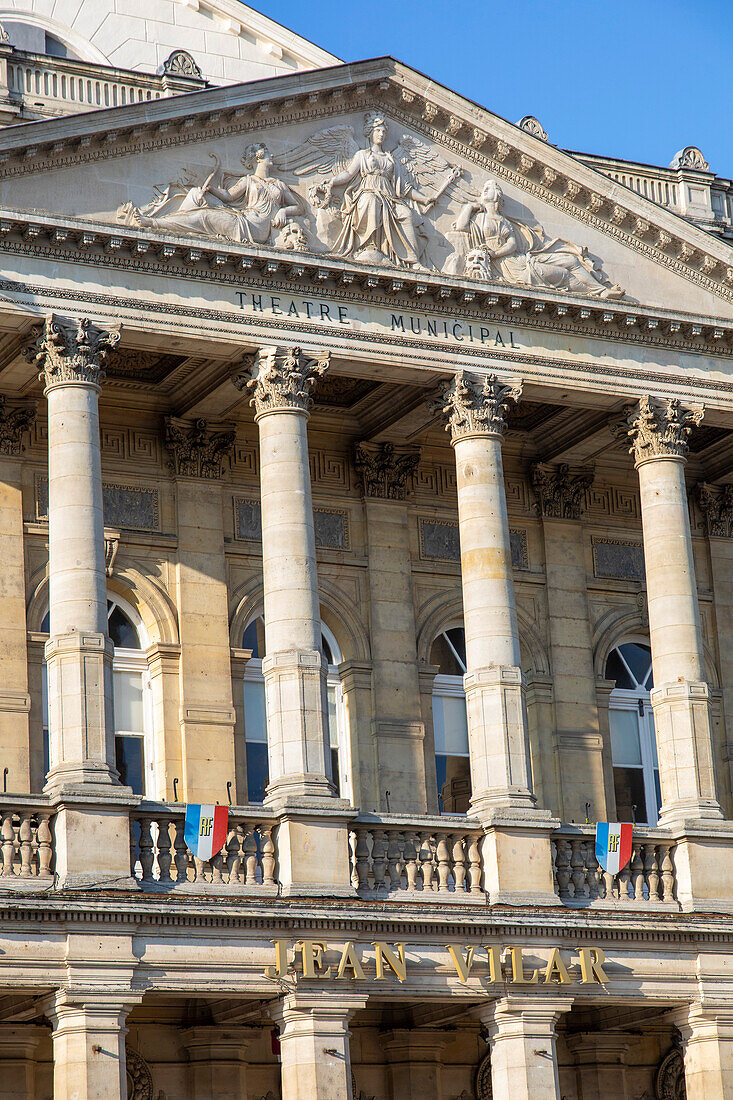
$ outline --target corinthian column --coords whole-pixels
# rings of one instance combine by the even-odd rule
[[[628,436],[639,477],[654,686],[651,695],[657,741],[662,799],[660,825],[670,825],[688,819],[720,819],[723,813],[716,799],[708,686],[704,679],[704,662],[684,471],[690,431],[703,419],[703,409],[684,409],[677,399],[658,401],[646,396],[630,410],[618,430]]]
[[[311,358],[299,350],[271,347],[258,350],[247,385],[259,430],[266,656],[263,661],[266,696],[270,781],[266,800],[277,803],[293,799],[321,799],[333,796],[327,716],[326,665],[321,648],[320,616],[307,436],[312,387],[329,367],[328,355]]]
[[[519,641],[501,449],[507,411],[521,396],[521,383],[505,386],[492,375],[479,379],[461,370],[444,392],[442,405],[456,458],[459,523],[467,673],[464,679],[466,697],[472,790],[471,810],[484,818],[498,809],[528,810],[533,808],[524,684],[520,663]]]
[[[119,340],[119,330],[101,328],[84,319],[74,321],[50,315],[34,332],[26,357],[39,365],[48,403],[50,638],[46,647],[49,691],[50,765],[46,790],[54,792],[83,785],[84,789],[108,788],[119,779],[114,766],[114,733],[112,707],[112,646],[107,633],[106,582],[98,402],[105,358]]]

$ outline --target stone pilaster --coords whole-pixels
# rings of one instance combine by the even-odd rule
[[[227,782],[235,782],[234,710],[232,692],[228,622],[228,596],[220,478],[236,437],[228,425],[213,427],[202,420],[187,422],[167,417],[165,424],[165,439],[176,480],[178,519],[178,559],[180,658],[180,718],[183,797],[188,802],[227,802]]]
[[[715,789],[709,692],[704,676],[704,661],[684,471],[690,431],[703,419],[703,409],[684,409],[676,399],[661,402],[646,396],[628,412],[616,432],[627,435],[639,477],[650,633],[655,687],[651,694],[657,740],[662,798],[660,825],[670,825],[687,821],[719,821],[722,816]]]
[[[514,1100],[561,1100],[560,1094],[556,1047],[556,1025],[562,1013],[569,1011],[572,1001],[554,997],[540,997],[526,998],[509,996],[476,1009],[475,1013],[487,1029],[491,1055],[492,1092],[494,1096]]]
[[[0,1076],[3,1100],[36,1100],[36,1055],[38,1047],[48,1034],[47,1029],[27,1024],[1,1024],[0,1029]]]
[[[297,993],[285,997],[267,1010],[280,1030],[281,1064],[281,1100],[352,1100],[349,1022],[354,1013],[366,1006],[367,997],[331,991],[327,992]]]
[[[371,642],[373,666],[373,708],[372,731],[378,762],[378,809],[387,810],[386,790],[390,792],[389,805],[393,811],[421,813],[426,811],[426,792],[424,758],[424,726],[420,718],[420,699],[407,501],[410,477],[419,463],[420,450],[410,447],[397,447],[390,443],[378,444],[362,443],[355,448],[355,465],[362,477],[369,565]]]
[[[54,1060],[54,1100],[127,1100],[125,1040],[127,1015],[141,998],[127,998],[90,992],[84,994],[61,990],[46,999],[44,1010],[51,1022]]]
[[[628,1100],[626,1068],[626,1057],[629,1046],[634,1040],[628,1033],[621,1031],[605,1030],[596,1032],[583,1032],[568,1038],[568,1048],[573,1054],[575,1060],[579,1094],[584,1100],[606,1100],[611,1097],[615,1100]]]
[[[449,1040],[449,1036],[444,1030],[425,1028],[388,1031],[383,1038],[383,1048],[387,1057],[388,1075],[391,1086],[390,1095],[394,1097],[440,1097],[444,1094],[441,1083],[443,1051]]]
[[[188,1083],[190,1100],[240,1100],[247,1097],[247,1066],[246,1057],[248,1048],[257,1034],[257,1030],[238,1027],[208,1026],[197,1026],[186,1030],[181,1037],[188,1059]]]
[[[685,1072],[686,1100],[727,1100],[733,1093],[733,1010],[728,1006],[717,1006],[694,1003],[675,1012],[672,1017],[681,1034]]]

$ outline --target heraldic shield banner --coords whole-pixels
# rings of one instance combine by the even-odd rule
[[[598,862],[603,869],[611,874],[616,874],[624,868],[632,857],[633,824],[598,822],[596,828],[596,839],[595,852]]]
[[[184,837],[186,845],[195,856],[204,861],[209,859],[220,851],[226,840],[228,829],[228,807],[217,805],[201,805],[191,804],[186,807]]]

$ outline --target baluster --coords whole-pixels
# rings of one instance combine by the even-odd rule
[[[439,892],[445,892],[449,890],[450,865],[450,851],[448,841],[448,835],[444,833],[437,837],[438,883],[438,888]]]
[[[245,882],[247,886],[253,886],[257,884],[257,843],[254,829],[243,825],[244,834],[242,848],[244,856],[245,870]]]
[[[593,836],[585,839],[584,849],[585,855],[584,857],[587,869],[588,897],[592,901],[599,897],[599,873],[600,869],[595,856],[595,840]]]
[[[454,888],[457,893],[466,891],[466,853],[464,840],[463,836],[456,834],[454,837],[452,857],[453,861]]]
[[[435,869],[433,848],[431,835],[427,832],[420,835],[420,849],[419,854],[421,875],[424,892],[431,892],[435,889],[434,878]]]
[[[619,901],[628,901],[630,896],[631,874],[631,864],[627,863],[625,867],[615,877],[617,883],[618,897]]]
[[[556,868],[558,888],[558,893],[561,899],[565,900],[571,897],[570,849],[570,845],[567,839],[559,838],[557,841],[557,859]]]
[[[30,878],[32,875],[31,863],[32,851],[32,831],[30,814],[26,812],[21,812],[19,820],[18,841],[20,852],[20,861],[19,876],[23,878]]]
[[[208,860],[211,871],[211,883],[217,885],[222,885],[224,882],[223,869],[224,871],[224,863],[223,848]]]
[[[368,840],[369,830],[363,827],[358,827],[356,831],[355,853],[354,853],[357,882],[357,888],[361,890],[368,889],[369,883],[369,847]]]
[[[603,872],[603,882],[604,898],[607,900],[617,900],[618,896],[618,884],[613,875],[605,869]]]
[[[387,855],[388,863],[387,870],[390,890],[399,890],[401,886],[401,843],[402,837],[400,833],[393,831],[389,835]]]
[[[483,896],[483,891],[481,885],[482,875],[480,845],[480,840],[478,836],[470,837],[468,850],[469,872],[470,893],[475,896]]]
[[[661,862],[662,892],[662,900],[665,902],[670,902],[674,900],[675,877],[675,872],[673,858],[673,847],[668,844],[660,845],[664,853]]]
[[[644,868],[641,851],[641,844],[637,843],[634,847],[631,863],[631,881],[634,901],[643,901],[644,872]]]
[[[576,899],[586,897],[586,870],[583,849],[583,840],[578,838],[571,839],[571,859],[570,863],[572,872],[573,895]]]
[[[210,864],[204,861],[197,856],[193,854],[193,881],[198,883],[211,881],[211,871]]]
[[[139,859],[142,870],[142,883],[149,883],[153,882],[154,849],[151,830],[152,824],[152,819],[146,816],[140,818]]]
[[[272,834],[272,826],[268,824],[262,824],[257,827],[261,840],[262,882],[263,886],[271,886],[275,885],[275,879],[276,857],[275,846]]]
[[[375,830],[373,836],[373,847],[372,856],[374,879],[374,889],[378,891],[386,888],[385,879],[385,875],[387,864],[386,860],[387,846],[387,833],[383,830]]]
[[[643,863],[643,877],[645,893],[647,900],[652,901],[658,901],[658,876],[655,871],[656,863],[656,851],[654,843],[646,843],[643,847],[642,855]]]
[[[15,835],[12,820],[12,813],[4,813],[2,820],[2,824],[0,828],[0,838],[2,842],[2,876],[11,876],[13,873],[14,837]]]
[[[228,873],[228,886],[240,886],[240,873],[242,866],[242,857],[241,850],[242,830],[241,825],[237,824],[231,831],[228,837],[226,844],[227,855],[226,862],[226,866]]]
[[[417,835],[413,833],[405,833],[404,853],[406,880],[406,888],[408,892],[414,893],[417,889],[417,874],[418,870],[417,859],[417,847],[419,844],[419,839]]]
[[[660,847],[653,845],[650,847],[651,859],[651,863],[648,872],[649,899],[656,902],[660,900]]]
[[[140,829],[139,821],[135,818],[131,816],[130,821],[130,862],[131,874],[137,879],[136,866],[139,856],[139,848],[138,841]]]
[[[174,831],[174,860],[176,871],[176,882],[180,884],[188,881],[189,854],[185,841],[184,834],[184,818],[177,818],[173,819]]]
[[[50,814],[41,812],[38,816],[37,838],[38,842],[38,876],[44,878],[52,877],[51,865],[53,854],[53,841],[50,823]]]
[[[158,824],[158,835],[157,839],[159,883],[164,886],[168,886],[172,885],[171,868],[172,862],[170,829],[171,819],[167,817],[160,817]]]

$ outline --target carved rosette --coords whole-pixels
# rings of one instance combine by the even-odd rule
[[[657,458],[685,458],[688,450],[688,438],[692,430],[701,423],[704,415],[704,408],[689,409],[682,406],[678,399],[658,400],[645,396],[634,406],[627,410],[623,420],[612,428],[615,433],[630,440],[629,452],[634,455],[636,467],[646,461]]]
[[[461,369],[446,387],[440,399],[430,403],[431,409],[441,411],[447,420],[446,430],[450,431],[453,443],[464,437],[477,434],[503,437],[509,410],[519,401],[522,391],[522,381],[511,384],[500,383],[494,374],[479,378]]]
[[[0,395],[0,455],[17,456],[23,452],[24,448],[22,440],[23,434],[31,429],[36,419],[36,410],[34,406],[25,405],[8,408],[5,395]]]
[[[555,467],[543,464],[535,464],[530,471],[532,485],[538,500],[540,514],[546,518],[580,519],[584,507],[586,491],[591,487],[594,479],[593,469],[584,469],[575,474],[571,474],[569,466],[561,463]]]
[[[407,499],[410,478],[419,464],[420,452],[417,448],[396,447],[390,443],[373,444],[367,443],[356,444],[354,455],[354,464],[362,478],[365,497],[379,498],[388,500],[403,501]]]
[[[110,350],[118,344],[120,337],[119,325],[109,328],[100,326],[85,318],[71,319],[49,314],[41,325],[33,329],[31,341],[24,351],[25,359],[40,366],[39,378],[44,382],[46,390],[56,385],[75,383],[91,384],[98,387],[105,376],[104,364]]]
[[[197,419],[190,421],[167,416],[164,421],[165,435],[165,444],[171,455],[169,466],[177,476],[216,479],[222,477],[224,459],[232,455],[236,432],[231,429],[210,429],[205,419]]]
[[[733,533],[733,485],[727,483],[717,492],[709,484],[701,483],[697,485],[696,493],[697,503],[703,515],[708,536],[732,537]]]
[[[247,390],[251,393],[250,404],[256,410],[256,418],[272,411],[294,411],[307,414],[313,403],[312,390],[319,378],[324,376],[330,364],[330,353],[323,352],[310,356],[299,347],[287,348],[271,347],[259,349],[256,354],[249,374],[239,374],[232,379],[234,385],[241,390]]]

